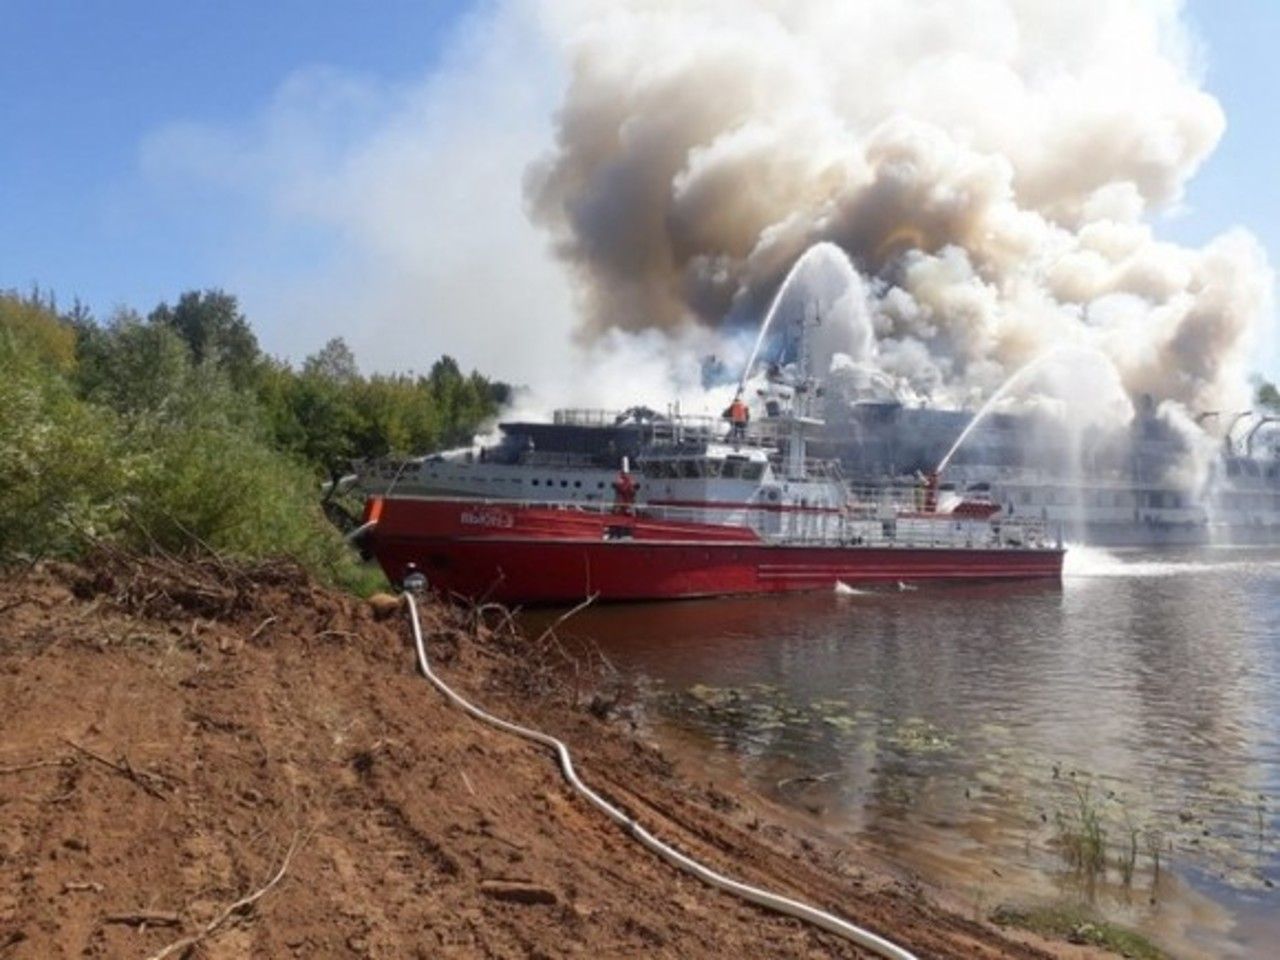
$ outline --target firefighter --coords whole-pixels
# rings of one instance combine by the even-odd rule
[[[622,514],[631,513],[636,499],[637,487],[626,465],[612,484],[615,496],[614,512]]]
[[[731,423],[731,436],[735,439],[741,439],[745,437],[750,414],[746,404],[738,394],[722,415]]]

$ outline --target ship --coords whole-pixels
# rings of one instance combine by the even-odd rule
[[[817,412],[822,394],[802,348],[797,363],[771,373],[757,400],[758,418],[739,421],[636,408],[620,413],[562,410],[549,422],[504,431],[500,443],[446,454],[360,464],[357,483],[367,496],[363,542],[393,583],[418,574],[441,596],[518,605],[664,600],[836,589],[838,585],[883,584],[895,589],[927,582],[1061,578],[1064,551],[1061,531],[1039,517],[1008,517],[990,497],[945,487],[930,475],[851,485],[837,461],[809,456],[809,445],[826,427]]]
[[[1236,414],[1227,419],[1219,455],[1199,478],[1181,469],[1186,457],[1185,440],[1144,401],[1129,428],[1103,444],[1073,442],[1059,424],[1044,416],[1003,412],[991,413],[960,448],[941,481],[941,496],[988,500],[999,505],[1004,520],[1035,519],[1073,543],[1106,547],[1280,544],[1280,421],[1265,413]],[[368,495],[391,488],[424,496],[573,503],[588,508],[611,502],[614,482],[625,461],[635,465],[637,491],[656,506],[675,507],[702,494],[679,478],[663,456],[645,456],[681,445],[713,443],[724,426],[714,418],[634,406],[627,410],[557,409],[548,421],[519,420],[500,423],[496,442],[406,459],[391,458],[360,464],[360,484]],[[919,478],[929,474],[974,416],[970,411],[907,406],[897,400],[864,398],[839,402],[828,393],[821,426],[807,443],[820,459],[836,464],[852,497],[900,502],[918,497]]]

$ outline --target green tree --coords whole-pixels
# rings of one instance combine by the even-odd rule
[[[46,302],[37,291],[27,298],[12,292],[0,292],[0,336],[8,350],[31,357],[62,372],[67,372],[74,368],[76,360],[76,331],[59,318],[50,300]]]
[[[180,395],[193,370],[192,356],[184,340],[170,327],[144,321],[133,311],[122,309],[116,313],[105,327],[94,326],[83,330],[80,337],[77,382],[82,396],[127,415],[161,412],[174,398]]]
[[[202,292],[190,291],[183,293],[174,307],[162,302],[148,317],[151,323],[168,327],[185,341],[197,366],[209,360],[228,372],[234,386],[243,387],[251,385],[260,357],[258,342],[235,297],[218,290],[207,290]]]
[[[322,469],[327,476],[341,475],[356,452],[354,437],[359,430],[359,419],[350,390],[324,376],[304,374],[296,378],[291,388],[290,404],[294,418],[301,429],[301,441],[299,452],[308,460]]]
[[[320,351],[307,357],[304,361],[302,371],[304,375],[319,376],[341,384],[351,384],[359,378],[359,370],[353,353],[341,336],[330,339]]]

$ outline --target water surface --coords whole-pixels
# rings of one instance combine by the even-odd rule
[[[1074,551],[1062,584],[992,584],[600,608],[584,611],[560,629],[563,635],[592,638],[621,670],[642,680],[655,734],[677,752],[730,784],[763,792],[837,835],[855,835],[899,864],[961,892],[979,912],[1004,902],[1083,900],[1149,933],[1182,956],[1272,956],[1280,946],[1280,704],[1280,550],[1206,550],[1154,552]]]

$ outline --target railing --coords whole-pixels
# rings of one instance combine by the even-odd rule
[[[602,409],[570,408],[553,411],[553,423],[558,426],[611,427],[629,424],[641,427],[645,435],[651,442],[708,442],[719,441],[754,447],[772,446],[774,438],[765,430],[755,424],[750,424],[745,435],[736,438],[731,435],[730,425],[723,418],[706,415],[653,413],[652,418],[636,418],[631,411],[618,411]]]

